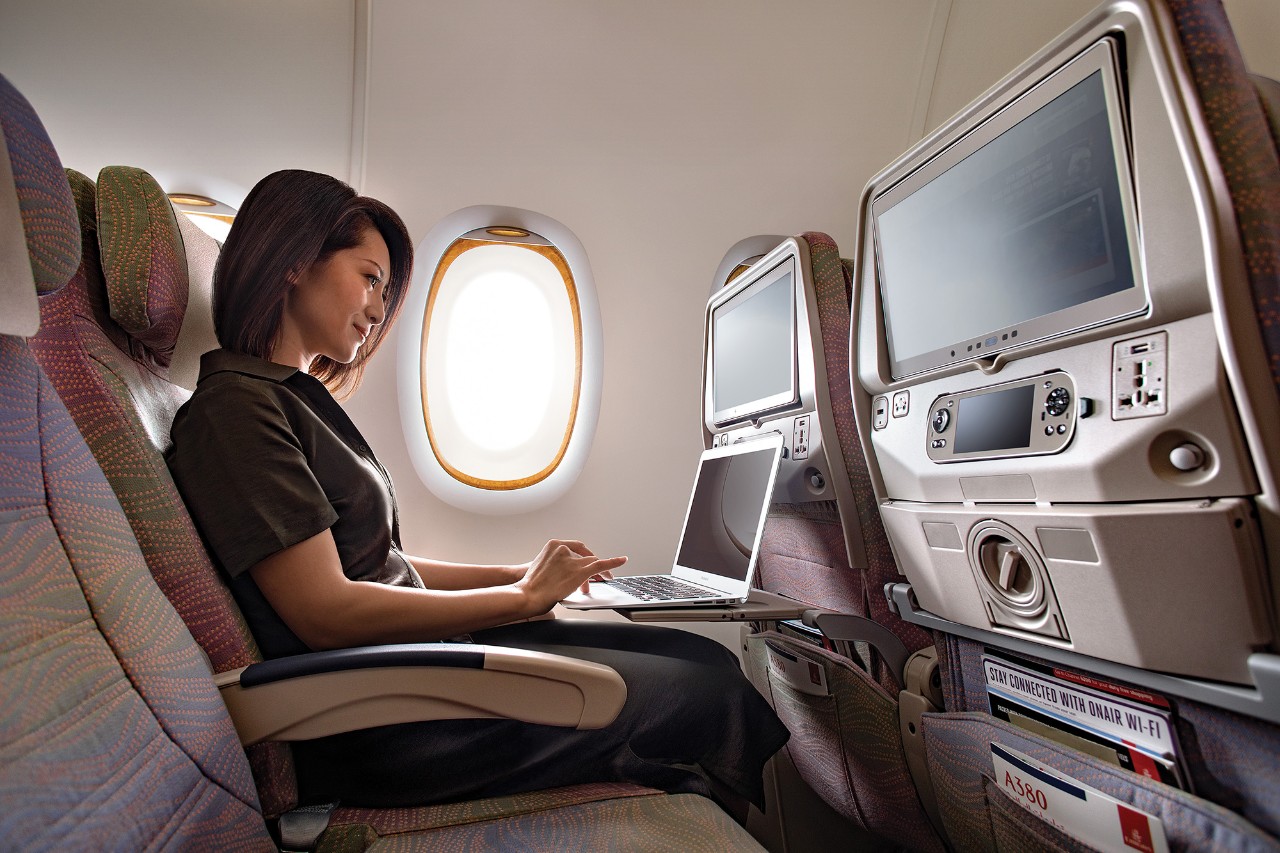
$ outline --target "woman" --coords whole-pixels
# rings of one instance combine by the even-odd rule
[[[501,720],[456,720],[381,727],[298,744],[294,749],[304,798],[388,806],[501,794],[590,781],[627,780],[675,791],[708,792],[706,781],[732,807],[738,797],[762,804],[761,768],[789,734],[743,676],[729,650],[698,635],[658,628],[572,620],[519,622],[547,613],[561,597],[624,564],[626,557],[599,558],[578,540],[552,540],[527,564],[505,566],[457,565],[403,554],[392,480],[329,392],[352,390],[400,309],[410,278],[413,250],[405,227],[393,210],[328,176],[297,170],[268,175],[248,195],[222,250],[214,282],[215,328],[222,348],[204,355],[197,389],[174,421],[169,464],[179,488],[267,658],[327,648],[440,640],[468,633],[475,642],[559,653],[612,666],[628,684],[628,699],[618,719],[603,730],[582,732]],[[676,765],[699,765],[704,777]]]

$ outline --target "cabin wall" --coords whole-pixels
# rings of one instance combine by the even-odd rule
[[[372,6],[365,189],[395,205],[418,237],[454,210],[477,203],[529,208],[556,219],[577,234],[589,255],[598,291],[604,338],[604,390],[595,445],[578,483],[556,504],[524,515],[497,517],[468,514],[439,501],[414,477],[392,402],[396,367],[389,358],[373,365],[350,410],[396,475],[405,547],[449,559],[508,561],[532,558],[548,536],[579,537],[598,552],[628,554],[636,571],[670,566],[701,444],[700,395],[703,310],[720,256],[735,242],[751,234],[825,230],[847,247],[854,242],[858,193],[868,177],[909,144],[911,117],[932,14],[931,0],[886,4],[873,0],[806,0],[784,4],[714,0],[613,4],[584,0],[518,5],[484,0],[429,9],[412,0],[377,0]]]
[[[352,0],[222,0],[200,3],[159,0],[39,0],[0,0],[0,71],[34,104],[64,164],[94,178],[101,167],[118,163],[146,168],[169,190],[200,193],[237,205],[261,176],[281,168],[307,168],[347,178],[350,162],[355,19]]]
[[[1224,0],[1224,5],[1248,68],[1253,73],[1280,80],[1280,51],[1276,48],[1280,41],[1280,4],[1274,0]]]
[[[927,131],[931,132],[1080,18],[1099,5],[1098,0],[950,0],[945,32],[937,58],[936,70],[929,99],[926,123]]]
[[[940,15],[945,21],[945,32],[936,60],[936,69],[928,101],[926,131],[934,130],[1074,22],[1101,4],[1096,0],[939,0]],[[1224,0],[1224,5],[1248,67],[1252,72],[1280,80],[1280,53],[1275,48],[1280,36],[1280,4],[1273,0]]]

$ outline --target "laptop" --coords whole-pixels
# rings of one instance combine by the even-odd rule
[[[751,591],[765,519],[771,499],[783,446],[783,435],[775,433],[702,452],[673,568],[669,574],[631,576],[590,583],[588,593],[577,592],[560,602],[570,609],[620,608],[624,609],[732,605],[744,603]]]

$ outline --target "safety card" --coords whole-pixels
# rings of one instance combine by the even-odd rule
[[[1162,822],[1157,818],[1077,781],[1011,748],[991,743],[991,754],[995,781],[1002,791],[1025,809],[1077,839],[1105,853],[1168,853],[1169,849]]]

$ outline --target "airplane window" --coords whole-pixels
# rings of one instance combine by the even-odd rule
[[[742,262],[735,266],[724,281],[722,286],[727,286],[748,270],[749,270],[756,260],[762,257],[758,255]]]
[[[401,414],[418,473],[436,496],[462,508],[483,512],[521,512],[550,501],[576,479],[595,426],[599,392],[599,329],[585,256],[576,241],[567,256],[556,242],[531,229],[498,221],[441,239],[439,225],[419,248],[419,280],[413,289],[421,307],[405,306],[421,319],[421,328],[402,331],[416,340],[401,343]]]
[[[563,455],[576,413],[580,374],[581,328],[575,287],[566,262],[554,246],[532,242],[509,242],[499,237],[492,240],[461,239],[454,243],[437,267],[428,302],[423,338],[423,408],[433,451],[447,472],[464,483],[484,489],[517,489],[545,479]]]
[[[225,241],[237,211],[228,205],[208,197],[185,193],[169,193],[168,197],[176,210],[188,216],[194,224],[221,243]]]

